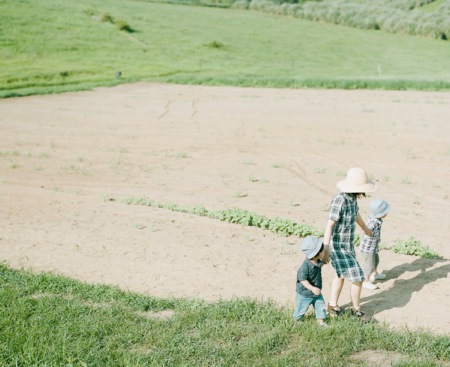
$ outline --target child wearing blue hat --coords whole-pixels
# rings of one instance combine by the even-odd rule
[[[374,283],[375,280],[381,280],[386,278],[386,275],[377,272],[377,268],[379,264],[379,245],[381,237],[381,227],[383,222],[383,218],[385,218],[390,210],[390,205],[382,199],[377,198],[370,201],[370,214],[366,223],[366,226],[372,231],[371,235],[364,234],[360,244],[360,251],[364,261],[364,265],[363,269],[365,274],[365,280],[363,283],[363,288],[373,290],[378,288]]]
[[[301,242],[300,249],[305,253],[306,258],[299,268],[297,273],[296,294],[296,305],[293,317],[298,321],[302,319],[311,304],[314,306],[317,322],[322,326],[329,326],[325,324],[326,312],[325,302],[321,293],[322,285],[322,276],[321,269],[324,252],[324,246],[322,240],[312,236],[308,236]]]

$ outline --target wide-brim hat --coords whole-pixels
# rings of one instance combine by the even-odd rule
[[[311,236],[307,236],[301,243],[300,247],[301,251],[303,251],[308,259],[312,259],[313,258],[318,254],[321,249],[323,244],[322,240],[316,237]]]
[[[390,204],[389,204],[384,200],[379,198],[375,198],[369,203],[370,211],[371,215],[375,218],[381,218],[389,212],[391,208]]]
[[[368,193],[373,192],[378,188],[375,182],[369,180],[366,172],[364,169],[357,167],[352,167],[347,173],[346,179],[342,180],[337,183],[337,187],[344,193]]]

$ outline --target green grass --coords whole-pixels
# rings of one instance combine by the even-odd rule
[[[69,91],[143,80],[191,84],[284,87],[417,89],[450,89],[450,49],[446,42],[418,37],[395,35],[381,32],[357,29],[250,11],[153,3],[133,0],[81,0],[74,2],[59,0],[5,0],[0,2],[0,97]],[[119,29],[125,23],[133,32]],[[114,76],[119,70],[123,73],[121,79]]]
[[[243,299],[207,303],[200,300],[158,299],[103,285],[90,285],[47,273],[34,274],[30,272],[14,270],[4,265],[0,265],[0,366],[249,366],[286,366],[297,365],[320,366],[349,366],[351,354],[364,350],[395,351],[404,355],[404,366],[436,366],[450,359],[450,339],[446,336],[431,335],[424,332],[394,331],[375,323],[363,325],[357,321],[344,316],[338,320],[330,320],[331,328],[325,329],[318,327],[313,317],[307,317],[304,322],[296,323],[291,318],[292,310],[281,310],[272,303]],[[156,317],[160,311],[172,311],[168,318]]]

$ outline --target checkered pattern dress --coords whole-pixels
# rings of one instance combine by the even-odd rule
[[[379,252],[379,245],[381,238],[380,239],[381,231],[382,219],[378,219],[371,216],[369,216],[368,220],[365,225],[372,231],[372,236],[364,235],[361,241],[360,246],[360,251],[366,253],[371,254],[375,254]]]
[[[332,240],[330,244],[330,252],[332,265],[335,269],[338,276],[343,278],[352,282],[364,281],[364,273],[357,260],[354,246],[355,226],[357,214],[359,209],[357,203],[357,199],[345,193],[341,192],[334,197],[331,203],[329,215],[329,219],[336,222],[332,234]]]

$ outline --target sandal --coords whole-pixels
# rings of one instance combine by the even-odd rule
[[[335,317],[339,316],[342,312],[342,309],[338,306],[331,306],[329,303],[327,306],[327,311],[330,317]]]
[[[351,310],[351,315],[358,318],[362,321],[365,322],[369,322],[371,321],[371,317],[367,315],[360,309],[356,310],[356,309],[352,307]]]

